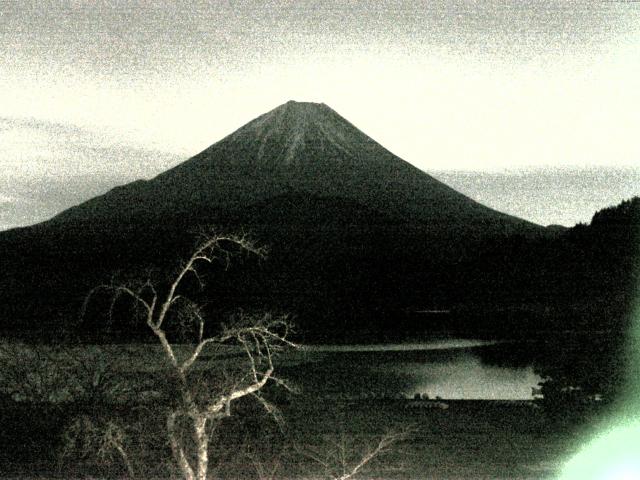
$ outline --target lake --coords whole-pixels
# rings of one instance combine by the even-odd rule
[[[534,371],[532,366],[522,362],[492,361],[504,351],[509,350],[509,356],[517,356],[518,344],[466,339],[447,339],[420,343],[371,345],[323,345],[307,346],[298,351],[288,355],[279,370],[282,376],[289,379],[299,386],[305,395],[342,398],[413,397],[416,393],[425,394],[431,398],[458,399],[532,400],[532,388],[537,386],[541,379]]]
[[[532,400],[532,390],[541,379],[525,359],[527,348],[520,343],[461,339],[441,339],[424,342],[368,345],[308,345],[279,357],[276,367],[276,375],[297,386],[305,397],[354,399],[371,398],[413,398],[416,393],[427,395],[431,398],[458,399]],[[99,370],[102,366],[125,375],[134,373],[133,382],[139,381],[138,374],[148,375],[166,366],[166,360],[159,345],[151,344],[113,345],[95,346],[89,345],[69,347],[66,352],[46,353],[51,348],[44,346],[29,347],[17,344],[15,351],[7,350],[6,365],[15,364],[18,370],[23,363],[30,364],[29,371],[50,369],[52,365],[67,365],[70,358],[75,358]],[[217,371],[226,362],[237,363],[238,359],[244,360],[244,354],[235,347],[225,347],[217,353],[202,353],[197,369]],[[48,385],[56,399],[66,391],[66,383]],[[179,344],[175,350],[180,358],[187,358],[193,347]]]

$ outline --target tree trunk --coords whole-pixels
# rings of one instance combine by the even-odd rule
[[[167,420],[167,426],[168,434],[173,456],[178,465],[183,476],[184,480],[195,480],[194,472],[190,464],[180,443],[176,430],[176,422],[177,412],[174,411],[169,413]]]
[[[196,480],[206,480],[208,468],[208,438],[206,431],[207,418],[204,416],[199,416],[194,419],[194,429],[197,451],[197,473]]]

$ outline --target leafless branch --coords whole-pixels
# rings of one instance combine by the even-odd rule
[[[254,392],[252,395],[263,407],[267,414],[269,414],[275,421],[282,431],[284,424],[284,419],[280,410],[276,405],[270,402],[257,392]]]
[[[265,460],[264,455],[249,451],[245,454],[253,466],[257,474],[258,480],[276,480],[278,477],[278,473],[282,466],[282,457],[284,452],[282,451],[269,455]]]
[[[367,464],[391,450],[395,444],[407,437],[409,431],[400,431],[396,432],[389,432],[381,436],[375,443],[364,447],[349,445],[346,436],[343,432],[339,438],[329,442],[323,446],[307,446],[297,451],[323,468],[326,476],[331,480],[348,480],[357,476]]]
[[[202,340],[198,343],[193,352],[179,367],[179,369],[183,374],[189,369],[198,358],[202,352],[205,346],[212,343],[219,343],[216,338],[209,338]]]
[[[272,416],[278,419],[280,414],[275,407],[258,393],[270,380],[283,383],[273,378],[274,366],[273,356],[285,347],[297,346],[288,339],[291,329],[287,317],[259,316],[241,314],[236,317],[230,326],[223,326],[218,335],[205,337],[205,318],[201,306],[187,298],[179,291],[183,282],[188,275],[193,275],[201,290],[205,279],[198,268],[216,263],[228,268],[234,249],[261,257],[265,256],[265,249],[256,246],[247,236],[243,235],[211,235],[203,239],[190,256],[178,269],[165,288],[158,288],[148,279],[136,288],[126,285],[101,285],[92,290],[85,300],[82,311],[84,316],[90,298],[100,290],[105,290],[112,294],[109,315],[111,315],[119,298],[128,295],[136,308],[141,308],[146,315],[146,323],[158,340],[176,378],[181,399],[178,408],[168,413],[166,424],[172,453],[183,477],[188,480],[205,480],[208,466],[208,422],[231,415],[231,404],[242,397],[254,396]],[[213,389],[205,383],[201,385],[191,370],[206,347],[214,345],[222,346],[234,344],[243,350],[248,362],[248,371],[224,388]],[[174,345],[167,336],[167,324],[176,320],[183,331],[194,326],[196,333],[196,343],[185,359],[179,360]],[[178,418],[191,423],[195,452],[189,452],[178,436]]]
[[[136,478],[135,470],[127,452],[126,444],[128,440],[128,435],[125,427],[111,420],[95,420],[86,415],[80,415],[73,420],[63,433],[63,445],[60,454],[61,467],[65,459],[76,453],[83,457],[93,456],[102,462],[112,463],[114,454],[124,466],[130,479]]]

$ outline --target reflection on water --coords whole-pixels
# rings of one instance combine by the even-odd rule
[[[541,378],[535,374],[532,367],[520,368],[498,367],[485,365],[473,353],[459,356],[446,364],[438,364],[430,363],[418,365],[408,364],[404,367],[410,369],[415,380],[414,389],[419,392],[424,392],[432,396],[454,399],[532,399],[532,387],[536,387]]]
[[[377,352],[400,351],[446,350],[464,348],[478,347],[498,344],[498,341],[475,340],[465,339],[443,339],[425,343],[382,344],[328,345],[316,345],[304,346],[303,349],[310,352]]]
[[[492,342],[469,340],[443,340],[418,344],[366,345],[330,345],[307,347],[291,356],[281,370],[287,376],[299,384],[306,394],[318,396],[346,395],[351,396],[372,396],[394,398],[399,396],[412,397],[417,393],[445,399],[485,399],[526,400],[532,398],[532,389],[542,379],[533,371],[533,367],[520,361],[493,363],[485,359],[495,356],[496,349],[514,350],[513,344],[507,346]]]

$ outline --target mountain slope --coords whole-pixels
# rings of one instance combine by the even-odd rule
[[[149,181],[139,181],[115,189],[105,195],[68,210],[55,218],[53,222],[102,221],[109,219],[156,218],[170,217],[194,211],[239,209],[275,196],[295,192],[319,196],[346,198],[394,217],[400,223],[427,222],[435,229],[449,229],[455,226],[499,232],[522,230],[531,231],[542,230],[533,224],[492,210],[464,196],[397,157],[364,134],[331,109],[323,104],[289,102],[259,117],[189,160]]]

